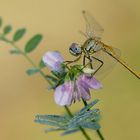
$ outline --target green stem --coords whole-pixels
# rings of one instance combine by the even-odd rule
[[[82,127],[79,127],[83,135],[84,135],[87,140],[91,140],[91,139],[86,132]]]
[[[101,130],[98,130],[96,131],[101,140],[105,140],[101,132],[99,131]]]
[[[20,52],[31,65],[36,68],[37,67],[38,67],[28,55],[17,46],[14,42],[7,39],[3,37],[0,37],[0,39],[11,45]],[[42,77],[51,85],[51,82],[48,80],[47,80],[45,75],[41,69],[39,70],[41,71],[39,71]]]
[[[65,109],[67,113],[70,117],[73,117],[73,115],[70,110],[67,106],[64,106]]]
[[[0,38],[1,40],[6,42],[7,43],[11,45],[21,53],[25,58],[33,67],[37,67],[37,66],[29,56],[17,46],[14,42],[9,40],[2,36]],[[91,139],[86,132],[82,127],[79,127],[83,135],[85,136],[86,140],[91,140]],[[45,75],[43,71],[40,69],[40,73],[43,78],[51,85],[50,81],[47,80]],[[65,109],[69,116],[72,117],[73,117],[73,116],[70,110],[66,105],[65,108]]]
[[[105,140],[101,132],[99,131],[101,130],[96,130],[97,133],[101,140]],[[82,100],[85,107],[86,105],[87,107],[87,102],[84,100]]]

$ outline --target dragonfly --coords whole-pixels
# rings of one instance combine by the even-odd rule
[[[74,56],[76,56],[76,58],[74,61],[70,61],[67,63],[71,63],[79,61],[83,55],[83,63],[84,67],[86,64],[86,60],[88,60],[90,67],[95,70],[94,73],[94,74],[99,73],[103,73],[108,70],[110,69],[118,62],[124,67],[132,74],[138,78],[139,80],[140,78],[140,73],[139,73],[133,69],[124,61],[120,58],[120,54],[121,54],[119,49],[107,45],[101,41],[102,37],[102,34],[104,31],[103,27],[100,25],[90,13],[84,10],[82,13],[84,19],[86,23],[86,30],[84,34],[84,32],[80,32],[86,37],[86,41],[81,45],[77,43],[72,43],[70,47],[69,48],[69,52]],[[104,59],[107,58],[107,57],[112,60],[105,63]],[[111,65],[111,66],[105,64],[107,63]],[[104,56],[104,58],[102,57]]]

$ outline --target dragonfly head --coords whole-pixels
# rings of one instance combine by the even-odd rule
[[[69,51],[72,55],[77,56],[78,56],[82,53],[81,46],[80,45],[76,43],[72,43],[69,49]]]

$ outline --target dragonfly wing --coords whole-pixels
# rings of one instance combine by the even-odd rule
[[[112,71],[114,67],[117,63],[117,61],[105,52],[101,50],[102,51],[99,51],[93,54],[93,58],[91,55],[91,57],[93,61],[92,60],[93,69],[97,70],[101,63],[98,61],[94,59],[94,57],[102,61],[103,61],[103,66],[99,69],[95,75],[97,78],[97,79],[101,80]],[[120,50],[116,48],[112,48],[117,58],[120,58],[121,54]]]
[[[81,12],[83,13],[83,16],[85,20],[86,24],[86,34],[88,37],[89,38],[95,38],[100,40],[101,38],[101,36],[104,30],[102,27],[90,13],[86,11]]]

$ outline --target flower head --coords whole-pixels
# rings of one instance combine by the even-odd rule
[[[84,74],[80,75],[77,79],[78,80],[73,81],[69,81],[59,86],[55,89],[55,95],[54,93],[55,102],[59,105],[63,106],[66,105],[70,105],[77,100],[80,100],[81,98],[86,101],[90,99],[91,98],[90,93],[90,89],[100,89],[102,87],[101,83],[92,76],[88,76]]]
[[[45,65],[49,67],[50,69],[54,71],[61,72],[63,71],[62,63],[64,62],[64,59],[61,54],[57,51],[50,51],[46,52],[42,59]]]
[[[64,59],[58,51],[48,51],[43,57],[43,61],[53,72],[51,73],[55,75],[51,76],[49,76],[49,78],[53,84],[53,85],[50,86],[54,88],[52,89],[55,89],[54,98],[56,103],[61,106],[70,105],[77,100],[80,101],[81,98],[86,101],[90,99],[91,97],[90,93],[90,89],[99,89],[103,86],[101,84],[95,77],[91,76],[91,75],[94,71],[93,69],[85,68],[83,68],[83,65],[75,65],[68,67],[69,66],[64,66]],[[68,70],[66,69],[64,68],[68,68]],[[90,74],[90,77],[89,75]]]

